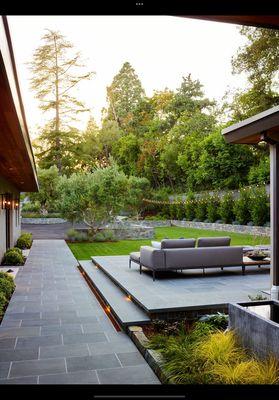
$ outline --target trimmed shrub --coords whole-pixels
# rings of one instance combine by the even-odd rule
[[[3,293],[7,300],[8,299],[11,297],[11,296],[15,288],[15,285],[13,279],[11,282],[11,280],[4,277],[0,278],[0,293]]]
[[[219,209],[219,214],[223,222],[227,224],[231,224],[234,218],[234,214],[233,210],[234,206],[234,201],[233,197],[231,193],[226,193],[222,199],[221,198]]]
[[[25,212],[33,212],[35,213],[40,211],[40,205],[39,203],[35,203],[30,202],[23,204],[22,209],[23,214]]]
[[[236,220],[242,225],[246,225],[251,219],[250,208],[250,203],[251,193],[250,189],[246,189],[244,188],[240,190],[239,199],[235,200],[233,209],[235,216]]]
[[[176,203],[176,208],[175,219],[179,220],[183,220],[181,219],[185,218],[185,204],[182,202],[178,202],[180,203]]]
[[[265,224],[270,219],[269,210],[269,198],[264,187],[260,188],[256,188],[252,189],[252,194],[250,200],[250,207],[251,219],[255,226],[261,226]]]
[[[22,249],[27,249],[31,248],[32,242],[32,234],[27,232],[23,232],[18,239],[16,243],[16,247]]]
[[[93,237],[93,241],[98,242],[105,242],[106,240],[103,233],[101,232],[97,232]]]
[[[208,198],[204,196],[197,200],[195,210],[195,214],[196,218],[200,221],[205,221],[206,217],[207,219],[207,214]]]
[[[22,249],[21,249],[17,247],[14,247],[9,249],[5,252],[7,253],[11,251],[15,251],[19,253],[21,256],[23,254]]]
[[[194,197],[193,193],[189,193],[187,196],[185,203],[184,202],[185,216],[186,220],[191,221],[195,218],[196,206],[197,203],[196,202],[195,195]]]
[[[9,250],[5,252],[2,263],[4,265],[12,265],[10,266],[23,265],[24,263],[24,257],[17,251],[19,250],[10,249]]]
[[[216,196],[211,196],[208,201],[207,208],[207,217],[209,221],[209,222],[213,223],[217,220],[219,219],[219,215],[218,211],[220,202],[220,199]]]
[[[4,310],[7,303],[7,300],[5,296],[1,291],[0,294],[0,319],[1,319],[4,313]]]

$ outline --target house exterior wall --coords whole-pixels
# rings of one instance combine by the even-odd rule
[[[13,207],[10,211],[10,222],[9,220],[10,228],[10,244],[12,248],[15,245],[16,241],[20,234],[21,230],[20,217],[20,213],[19,209],[13,209]],[[6,250],[6,210],[0,207],[0,263]],[[15,197],[19,197],[20,193],[16,187],[0,176],[0,194],[5,193],[10,193]]]

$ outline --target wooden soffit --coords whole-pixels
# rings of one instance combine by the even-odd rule
[[[0,19],[0,175],[13,184],[21,191],[38,191],[38,186],[37,177],[33,153],[28,131],[20,92],[12,46],[8,25],[6,17],[2,16]]]
[[[251,144],[255,144],[260,142],[265,141],[273,145],[275,142],[279,142],[279,105],[272,108],[258,114],[254,116],[232,125],[224,129],[222,133],[226,142],[230,143]]]

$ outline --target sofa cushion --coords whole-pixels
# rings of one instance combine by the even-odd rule
[[[206,267],[237,265],[241,265],[243,258],[243,252],[242,247],[238,246],[227,246],[225,247],[212,247],[180,249],[165,249],[164,251],[165,255],[166,269],[172,269]]]
[[[130,259],[136,263],[140,263],[140,252],[134,252],[130,253]]]
[[[150,246],[141,246],[140,251],[140,263],[144,266],[148,267],[152,269],[164,269],[165,267],[165,256],[164,251],[160,249],[156,249]]]
[[[225,246],[229,246],[231,241],[231,238],[229,237],[202,237],[197,239],[197,247],[210,247]]]
[[[161,249],[182,248],[194,248],[196,240],[192,238],[188,239],[163,239],[161,242]]]

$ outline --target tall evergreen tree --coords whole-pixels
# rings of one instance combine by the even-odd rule
[[[42,38],[43,44],[36,49],[33,56],[33,60],[29,63],[33,76],[31,80],[31,89],[35,91],[36,97],[40,102],[40,107],[43,111],[50,114],[50,119],[40,138],[44,144],[44,148],[38,156],[42,160],[46,158],[52,161],[57,167],[60,174],[63,172],[63,159],[68,158],[70,149],[69,144],[77,139],[77,131],[71,126],[72,122],[77,120],[77,114],[81,112],[88,111],[83,103],[74,96],[74,90],[79,83],[92,77],[93,72],[84,71],[84,66],[79,52],[73,52],[73,44],[67,41],[63,35],[57,31],[47,30],[47,32]]]
[[[125,62],[117,75],[113,79],[111,85],[107,87],[107,94],[108,108],[107,119],[116,121],[121,129],[124,129],[131,120],[133,116],[133,112],[139,104],[145,93],[140,81],[134,69],[129,62]]]

